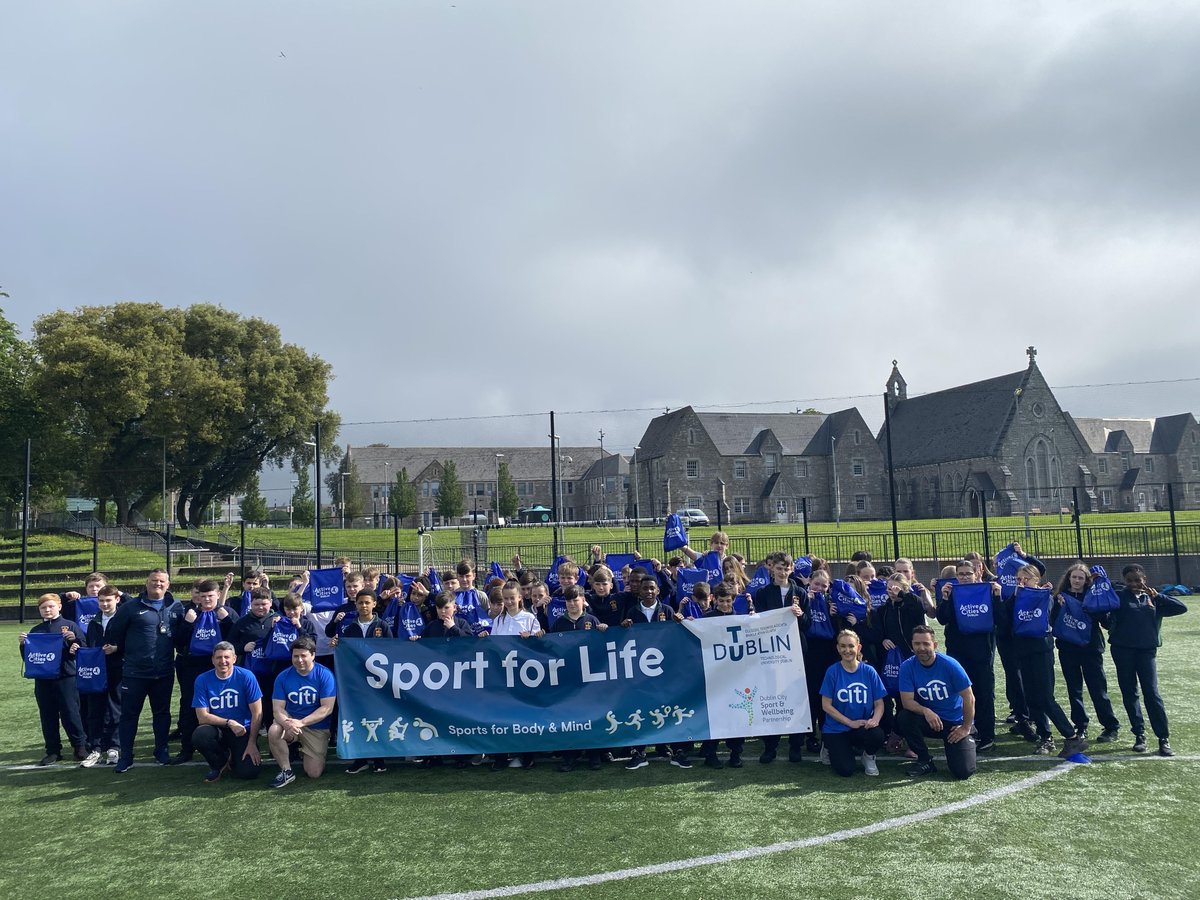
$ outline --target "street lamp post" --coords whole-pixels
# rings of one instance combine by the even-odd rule
[[[344,532],[345,526],[345,479],[347,474],[344,470],[340,475],[340,527]]]
[[[494,490],[495,520],[495,525],[500,526],[499,474],[500,460],[504,458],[506,454],[500,453],[495,453],[495,460],[496,480]]]

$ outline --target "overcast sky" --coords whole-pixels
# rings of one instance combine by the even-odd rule
[[[203,300],[278,323],[285,337],[332,362],[331,403],[347,423],[538,412],[733,406],[748,410],[859,406],[874,426],[893,357],[914,394],[1023,369],[1029,344],[1064,407],[1078,415],[1151,416],[1197,410],[1200,273],[1200,6],[1190,2],[637,2],[107,2],[4,4],[0,85],[0,276],[5,314],[28,335],[34,318],[57,308],[135,300],[182,306]],[[548,423],[540,416],[449,424],[347,425],[339,440],[413,445],[543,443]],[[562,415],[557,428],[565,444],[594,444],[602,427],[607,449],[630,451],[653,412]],[[1128,388],[1067,386],[1191,378]]]

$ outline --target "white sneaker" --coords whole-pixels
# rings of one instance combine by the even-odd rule
[[[829,754],[827,747],[822,746],[820,753],[820,762],[825,765],[831,765]]]
[[[119,759],[119,750],[115,748],[107,750],[106,759],[106,764],[115,766]]]
[[[514,755],[509,761],[507,765],[508,768],[523,768],[523,764],[521,758]]]
[[[875,756],[864,753],[862,757],[863,766],[865,775],[870,776],[879,776],[879,771]]]
[[[101,760],[101,754],[99,750],[92,750],[80,763],[80,767],[87,768],[95,767]]]

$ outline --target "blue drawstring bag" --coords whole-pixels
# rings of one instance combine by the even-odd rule
[[[807,634],[811,637],[833,641],[835,637],[833,625],[828,612],[828,599],[824,593],[814,593],[810,597]]]
[[[498,578],[503,581],[508,580],[503,569],[498,562],[492,561],[489,567],[489,573],[491,578]]]
[[[886,605],[888,601],[888,593],[886,580],[877,578],[871,580],[868,584],[868,598],[872,611],[877,610]]]
[[[251,591],[243,591],[241,594],[238,610],[239,617],[244,617],[249,613],[251,601]]]
[[[275,622],[267,640],[264,655],[265,659],[271,661],[291,661],[291,645],[299,635],[299,629],[286,618],[279,618]]]
[[[555,557],[546,575],[545,582],[549,588],[552,594],[560,589],[560,585],[558,574],[559,566],[570,561],[565,555],[560,555]]]
[[[748,593],[743,593],[735,596],[733,604],[733,610],[735,614],[744,615],[749,615],[752,601],[752,595]]]
[[[881,676],[889,695],[898,695],[900,690],[900,667],[903,661],[903,654],[898,646],[893,646],[885,655]]]
[[[1012,599],[1017,590],[1017,573],[1026,563],[1025,559],[1017,554],[1013,544],[1010,544],[996,555],[997,579],[1001,586],[1001,597],[1005,600]]]
[[[98,600],[94,597],[81,597],[76,603],[76,622],[82,631],[86,632],[89,624],[99,613]]]
[[[431,593],[435,595],[444,590],[443,585],[435,570],[432,566],[428,569],[427,576],[431,586]]]
[[[310,601],[312,612],[334,611],[345,602],[344,581],[341,568],[309,569],[309,581],[303,593],[303,599]]]
[[[974,583],[972,584],[955,584],[952,589],[951,598],[954,607],[955,619],[958,629],[963,634],[985,634],[994,631],[994,619],[992,585],[988,583]]]
[[[795,559],[793,569],[794,573],[802,578],[807,579],[811,578],[812,574],[812,561],[810,557],[806,556],[802,556]]]
[[[1091,571],[1095,577],[1083,599],[1083,606],[1086,612],[1094,616],[1116,611],[1120,605],[1119,597],[1114,590],[1105,570],[1102,566],[1094,566]]]
[[[760,565],[755,571],[753,576],[746,586],[746,592],[752,595],[772,582],[772,578],[769,569],[764,565]]]
[[[267,639],[257,641],[253,649],[247,657],[247,664],[250,671],[256,674],[267,675],[273,673],[277,667],[275,661],[267,659],[266,651],[270,638],[269,634]]]
[[[424,620],[416,603],[411,600],[404,600],[393,613],[391,618],[387,619],[392,626],[395,638],[406,639],[413,637],[419,637],[423,634],[424,626]]]
[[[1051,598],[1051,589],[1020,587],[1016,592],[1013,602],[1013,633],[1015,637],[1032,638],[1044,638],[1050,629],[1049,617]]]
[[[211,656],[215,647],[222,639],[220,634],[219,623],[215,611],[211,610],[199,613],[193,625],[193,629],[188,651],[190,656]]]
[[[632,567],[635,568],[641,568],[651,576],[656,578],[656,573],[651,559],[638,559],[633,562]]]
[[[552,597],[549,601],[546,608],[546,617],[549,630],[560,617],[566,614],[566,601],[561,597]]]
[[[619,577],[621,571],[626,565],[633,566],[636,561],[635,555],[628,553],[610,553],[605,555],[605,564],[614,574],[614,576]]]
[[[696,559],[691,567],[706,571],[706,578],[710,585],[714,586],[722,581],[724,577],[722,562],[720,555],[717,551],[709,551]]]
[[[699,604],[693,598],[688,598],[679,605],[678,611],[684,618],[697,619],[703,618],[704,613]]]
[[[706,581],[706,574],[703,570],[696,568],[678,568],[677,573],[675,599],[677,605],[691,597],[693,588],[695,584]]]
[[[834,579],[831,584],[830,595],[834,602],[836,614],[844,618],[852,614],[859,622],[865,618],[867,611],[867,603],[850,583],[840,579]]]
[[[76,668],[77,688],[80,694],[98,694],[106,692],[108,687],[106,658],[102,647],[79,647],[76,653]]]
[[[478,592],[473,588],[456,592],[456,602],[459,612],[470,624],[474,625],[478,623],[480,616],[486,614],[486,607],[481,611]]]
[[[666,520],[663,539],[663,549],[666,554],[688,545],[688,535],[680,517],[676,514],[670,514]]]
[[[955,578],[938,578],[935,583],[935,595],[933,599],[935,604],[940,603],[943,597],[943,587],[948,584],[954,585],[958,583]]]
[[[28,633],[23,647],[24,677],[43,680],[60,678],[64,648],[64,641],[61,633],[37,633]]]
[[[1093,621],[1086,611],[1082,602],[1069,594],[1062,594],[1063,603],[1053,627],[1052,632],[1054,637],[1073,645],[1082,647],[1090,645],[1091,640]]]

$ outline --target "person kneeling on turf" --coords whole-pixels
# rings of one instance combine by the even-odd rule
[[[840,659],[826,671],[820,691],[826,717],[823,726],[823,736],[833,770],[838,776],[849,777],[853,774],[856,755],[861,752],[864,771],[868,776],[879,776],[876,755],[884,744],[885,736],[880,724],[887,690],[876,670],[862,660],[862,645],[857,633],[846,628],[837,635],[836,644]]]
[[[257,744],[259,727],[262,719],[262,693],[254,674],[247,669],[235,666],[236,650],[232,643],[221,641],[215,647],[212,654],[213,668],[197,677],[192,702],[198,724],[191,737],[192,744],[208,762],[209,770],[203,779],[205,783],[216,783],[228,769],[239,779],[254,779],[259,775],[261,760]]]
[[[315,661],[316,644],[311,638],[299,637],[292,643],[292,665],[276,678],[272,696],[274,721],[268,732],[268,741],[272,755],[280,766],[280,771],[270,786],[280,789],[296,779],[289,762],[289,743],[300,742],[305,774],[316,779],[323,773],[329,744],[329,719],[334,707],[336,692],[333,672]]]
[[[970,680],[961,665],[951,657],[937,652],[937,644],[931,627],[922,625],[913,628],[911,645],[915,655],[902,663],[899,678],[900,695],[903,708],[897,716],[897,727],[917,756],[917,761],[907,770],[910,777],[926,776],[937,771],[925,741],[925,737],[940,737],[944,743],[948,766],[955,779],[967,779],[976,771],[976,746],[972,736],[975,702]]]

